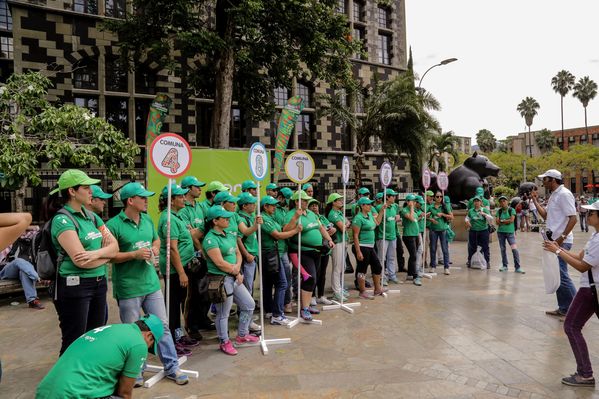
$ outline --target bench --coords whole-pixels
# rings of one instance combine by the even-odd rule
[[[0,280],[0,295],[19,293],[23,291],[20,280],[12,279],[8,279],[6,280]],[[40,284],[36,284],[36,288],[39,290],[47,288],[47,286]]]

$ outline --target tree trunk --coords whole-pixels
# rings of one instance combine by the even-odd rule
[[[561,110],[561,136],[562,140],[561,147],[562,150],[565,150],[564,128],[563,115],[563,96],[561,96],[560,108]]]
[[[229,145],[229,140],[231,117],[231,110],[235,59],[233,45],[233,34],[235,26],[234,18],[229,14],[227,8],[231,6],[230,2],[224,1],[217,1],[216,12],[217,30],[225,42],[225,48],[220,52],[218,60],[216,64],[216,81],[214,105],[211,133],[210,134],[211,140],[210,144],[212,148],[227,148]]]
[[[357,191],[362,185],[361,173],[364,166],[363,160],[364,158],[362,142],[358,138],[356,141],[356,152],[354,155],[354,185],[356,192],[356,198],[357,196]]]
[[[585,121],[585,132],[587,143],[589,139],[588,135],[588,131],[587,114],[587,109],[585,105],[584,109]]]
[[[15,192],[15,211],[18,212],[23,212],[24,206],[24,201],[26,193],[26,189],[28,185],[26,180],[24,180],[21,185]]]

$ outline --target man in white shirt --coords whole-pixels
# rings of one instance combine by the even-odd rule
[[[547,229],[551,231],[551,240],[555,241],[559,246],[567,250],[571,249],[573,242],[573,236],[572,231],[577,221],[577,215],[574,196],[562,183],[562,175],[558,170],[550,169],[543,174],[538,176],[543,182],[544,187],[551,192],[549,199],[545,207],[539,203],[538,196],[538,191],[532,191],[531,196],[539,214],[546,220]],[[558,309],[545,312],[552,316],[565,316],[576,293],[576,289],[569,275],[567,265],[565,261],[558,256],[560,272],[560,285],[556,293],[558,305]]]

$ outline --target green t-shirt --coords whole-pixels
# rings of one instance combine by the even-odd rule
[[[319,251],[322,246],[323,237],[320,231],[321,224],[317,214],[309,210],[305,210],[306,213],[299,218],[303,227],[301,239],[302,251]],[[288,239],[288,244],[290,251],[297,252],[298,236],[297,234]],[[292,209],[288,211],[285,224],[288,224],[294,217],[296,209]]]
[[[192,238],[186,224],[177,213],[171,211],[171,220],[170,239],[178,241],[177,245],[182,265],[185,267],[187,263],[191,261],[194,256],[195,252]],[[166,256],[167,234],[167,210],[164,210],[160,215],[158,226],[158,234],[161,241],[159,262],[160,270],[163,275],[166,273]],[[171,261],[170,274],[177,273]]]
[[[192,228],[196,228],[203,232],[205,227],[205,217],[202,208],[201,204],[196,201],[192,203],[185,201],[185,207],[177,213],[186,224],[191,225]]]
[[[487,207],[487,209],[490,205],[490,204],[489,200],[483,197],[482,202],[482,207]],[[470,209],[474,208],[473,199],[471,198],[468,202],[468,209]]]
[[[511,217],[516,215],[515,211],[512,207],[508,207],[508,209],[498,208],[496,211],[496,216],[502,221],[509,220]],[[499,224],[497,228],[497,232],[506,233],[515,233],[515,226],[513,222],[508,224]]]
[[[385,215],[386,217],[386,222],[384,227],[382,222],[379,224],[376,230],[376,241],[381,240],[383,236],[383,226],[385,229],[385,240],[391,241],[397,239],[397,230],[395,217],[396,217],[398,210],[398,204],[393,204],[387,208]],[[382,204],[377,207],[377,212],[380,213],[382,212]]]
[[[113,263],[112,270],[113,295],[115,299],[126,299],[144,296],[162,289],[153,264],[143,260],[135,259],[121,263]],[[139,224],[137,224],[126,215],[122,210],[118,215],[109,220],[106,224],[118,242],[119,246],[119,252],[132,252],[145,247],[151,248],[152,244],[159,237],[152,221],[148,215],[144,213],[140,214]]]
[[[419,216],[417,209],[414,209],[414,215],[413,213],[414,221],[409,220],[406,216],[410,214],[410,207],[406,206],[402,208],[401,213],[403,229],[403,236],[408,237],[415,237],[419,235],[418,214]]]
[[[258,254],[258,248],[257,231],[249,235],[250,236],[245,236],[240,233],[240,236],[244,245],[249,253],[255,256]],[[251,228],[255,223],[255,215],[253,214],[251,215],[243,211],[238,211],[238,224],[243,223],[247,226],[245,227]]]
[[[341,222],[345,227],[345,220],[342,210],[331,209],[328,215],[328,221],[333,224],[337,231],[333,238],[335,243],[342,243],[343,234],[341,230],[336,223]],[[346,233],[346,240],[347,238],[347,231]]]
[[[274,215],[272,216],[266,213],[262,213],[263,220],[263,224],[261,226],[262,236],[261,234],[262,242],[262,251],[269,251],[275,249],[275,244],[278,248],[279,241],[272,237],[271,233],[275,231],[281,232],[282,228],[280,224],[276,221]],[[279,252],[282,252],[279,247]]]
[[[219,249],[224,260],[232,264],[236,264],[237,237],[231,232],[224,231],[224,233],[220,233],[213,229],[211,229],[206,235],[202,243],[203,248],[206,253],[211,249],[217,248]],[[207,259],[208,273],[216,275],[227,275],[229,274],[218,268],[208,254]]]
[[[104,224],[100,217],[90,211],[86,211],[85,215],[81,212],[77,212],[69,206],[65,204],[64,208],[71,213],[79,225],[78,229],[69,217],[59,213],[52,219],[51,230],[52,242],[57,254],[62,252],[64,257],[59,266],[59,274],[64,277],[69,276],[79,276],[84,278],[105,276],[106,272],[106,265],[104,264],[91,269],[86,269],[77,267],[60,245],[58,238],[63,232],[70,230],[75,231],[85,251],[94,251],[102,248],[102,234],[99,229],[103,228]]]
[[[277,205],[274,216],[275,221],[283,228],[285,224],[286,216],[288,211],[289,210],[284,207]],[[279,240],[278,244],[280,253],[286,253],[288,250],[287,240]]]
[[[359,234],[358,238],[360,245],[364,245],[369,246],[374,245],[375,241],[375,235],[376,223],[372,214],[369,213],[366,217],[362,212],[357,213],[352,220],[352,226],[355,226],[359,228]]]
[[[326,228],[331,223],[324,215],[318,214],[318,217],[321,224],[323,226]],[[332,249],[329,249],[325,255],[330,255],[332,251]],[[335,227],[334,225],[333,227]]]
[[[430,212],[430,218],[434,219],[437,223],[436,224],[431,222],[429,226],[427,223],[427,227],[434,231],[443,231],[447,230],[448,226],[448,221],[443,216],[439,216],[440,213],[446,214],[446,208],[443,203],[438,207],[434,205],[426,210]]]
[[[415,209],[415,214],[418,219],[419,233],[424,233],[426,225],[426,218],[423,209]]]
[[[484,212],[490,215],[490,211],[485,207],[479,208],[480,212],[477,212],[474,208],[469,209],[467,215],[470,219],[471,229],[473,231],[482,231],[488,229],[488,223],[485,217],[480,213]]]
[[[139,374],[148,354],[148,348],[138,327],[134,324],[115,324],[101,327],[91,330],[75,340],[58,360],[38,386],[36,394],[36,399],[94,398],[104,397],[114,394],[121,375],[130,378],[134,378]]]

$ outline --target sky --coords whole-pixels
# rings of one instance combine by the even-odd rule
[[[420,77],[431,66],[447,58],[459,58],[456,62],[432,69],[422,82],[422,87],[432,93],[441,103],[442,110],[433,113],[441,123],[443,132],[452,131],[457,135],[474,137],[480,129],[488,129],[499,139],[525,131],[526,124],[515,108],[527,96],[534,97],[541,106],[531,128],[537,130],[545,128],[555,131],[561,130],[560,111],[560,96],[551,88],[551,80],[562,68],[570,71],[577,79],[587,75],[599,84],[599,32],[597,20],[599,13],[599,0],[406,0],[407,47],[412,47],[415,71]],[[564,128],[584,127],[584,112],[580,101],[572,96],[570,92],[564,99]],[[599,125],[599,95],[587,106],[588,126]]]

